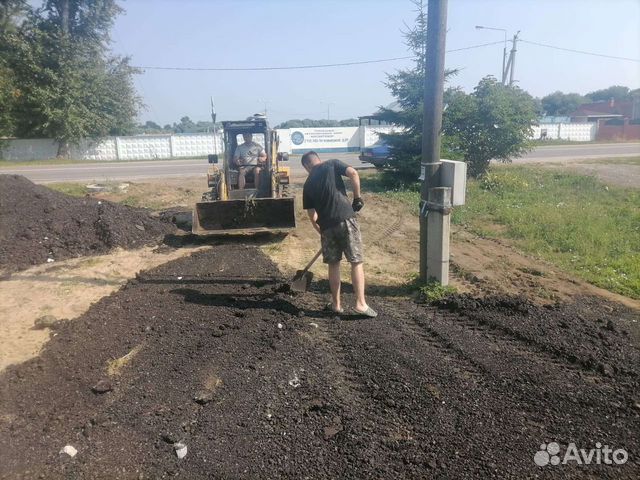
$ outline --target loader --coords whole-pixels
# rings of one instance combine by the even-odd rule
[[[290,180],[290,170],[287,153],[278,151],[279,141],[277,132],[269,128],[266,117],[262,115],[255,115],[245,120],[223,122],[223,147],[221,153],[209,154],[208,159],[210,166],[207,173],[208,190],[202,194],[202,201],[195,204],[193,214],[192,233],[199,235],[240,234],[250,234],[262,232],[286,233],[296,227],[294,199],[289,190]],[[254,141],[263,145],[267,158],[261,165],[258,185],[255,181],[255,175],[247,173],[244,188],[239,188],[239,166],[233,160],[235,150],[243,141],[243,134],[252,133]]]

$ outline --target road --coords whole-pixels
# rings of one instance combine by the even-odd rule
[[[632,143],[616,143],[594,144],[561,145],[538,147],[531,152],[519,159],[515,159],[513,163],[533,163],[556,162],[568,161],[586,159],[609,158],[615,157],[640,156],[640,142]]]
[[[188,177],[205,174],[208,166],[205,159],[188,159],[186,160],[162,160],[122,162],[110,162],[9,167],[0,168],[1,174],[20,174],[37,183],[68,182],[78,181],[99,182],[122,180],[132,181],[155,178]],[[591,159],[611,157],[640,156],[640,143],[626,143],[622,144],[588,144],[539,147],[514,163],[564,162],[581,159]],[[331,155],[343,160],[354,167],[363,168],[356,154],[345,154]],[[292,156],[290,163],[294,177],[304,173],[297,156]],[[329,155],[321,155],[325,158]]]
[[[105,162],[47,165],[7,167],[0,167],[0,174],[16,174],[23,175],[36,183],[73,182],[79,181],[96,182],[118,181],[123,180],[132,181],[159,178],[191,177],[206,174],[208,166],[206,159],[132,161],[128,162]],[[357,153],[332,155],[335,158],[339,158],[355,168],[367,168],[359,161]],[[292,176],[299,176],[303,174],[304,170],[299,161],[300,156],[291,156],[289,164],[292,169]]]

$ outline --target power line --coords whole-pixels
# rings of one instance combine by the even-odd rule
[[[640,59],[630,58],[626,57],[622,57],[598,53],[566,48],[556,46],[552,45],[535,42],[521,39],[520,41],[526,43],[538,46],[569,52],[582,54],[601,57],[622,60],[637,62],[640,62]]]
[[[219,67],[171,67],[149,66],[138,66],[134,68],[152,70],[197,71],[261,71],[284,70],[309,69],[337,67],[379,63],[410,59],[415,58],[412,56],[403,56],[381,59],[369,60],[352,62],[324,64],[293,66],[255,67],[235,67],[231,68]],[[456,49],[448,50],[447,53],[473,49],[497,44],[501,44],[504,42],[491,42]]]

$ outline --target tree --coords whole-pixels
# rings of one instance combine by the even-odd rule
[[[0,5],[0,106],[0,137],[13,135],[15,129],[14,110],[20,95],[20,91],[17,87],[15,76],[11,68],[12,49],[16,41],[16,36],[25,18],[30,13],[30,6],[23,0],[1,0]]]
[[[567,115],[572,113],[577,110],[580,105],[589,101],[590,100],[577,93],[570,93],[566,94],[560,91],[557,91],[542,98],[541,101],[544,112],[548,115]]]
[[[425,70],[424,56],[426,45],[427,12],[425,3],[421,0],[415,0],[416,12],[415,25],[404,31],[405,43],[414,56],[414,65],[411,69],[400,70],[395,73],[387,75],[386,85],[397,100],[399,105],[399,109],[392,109],[380,107],[379,112],[381,119],[398,126],[403,127],[396,132],[380,135],[389,146],[394,159],[395,172],[385,172],[385,179],[388,183],[395,184],[413,183],[417,180],[419,173],[421,153],[423,114],[423,97]],[[444,73],[446,78],[456,74],[454,70],[449,70]],[[446,152],[446,140],[443,145]]]
[[[19,85],[19,97],[13,110],[14,134],[27,137],[41,136],[56,139],[59,143],[58,156],[68,156],[70,145],[86,137],[100,138],[106,135],[126,134],[134,127],[133,121],[141,104],[133,86],[132,77],[138,71],[130,66],[128,58],[111,56],[108,49],[110,29],[116,16],[122,11],[114,0],[47,0],[42,8],[29,15],[17,35],[7,36],[12,54],[4,60]]]
[[[507,162],[527,152],[530,148],[531,126],[537,117],[536,106],[532,97],[522,89],[502,85],[493,77],[489,76],[482,79],[471,94],[466,94],[460,90],[450,89],[446,96],[448,107],[443,118],[443,132],[448,141],[448,147],[467,162],[469,174],[477,177],[487,171],[491,159]]]
[[[613,98],[616,101],[626,101],[631,100],[631,93],[629,88],[624,86],[615,85],[607,88],[598,90],[591,92],[586,95],[589,98],[594,102],[603,101],[608,101]]]

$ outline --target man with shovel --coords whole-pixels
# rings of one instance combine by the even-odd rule
[[[361,234],[355,215],[364,205],[360,192],[360,180],[357,171],[343,162],[337,159],[322,161],[316,152],[310,151],[303,155],[301,162],[309,174],[303,188],[303,207],[307,212],[313,226],[321,235],[323,260],[328,266],[330,287],[332,298],[330,309],[337,313],[342,313],[340,294],[341,285],[340,274],[340,264],[343,254],[351,265],[351,278],[356,300],[355,313],[373,318],[378,315],[365,301],[365,282],[363,264],[363,252]],[[354,197],[353,203],[347,196],[343,176],[348,177],[351,181]]]

